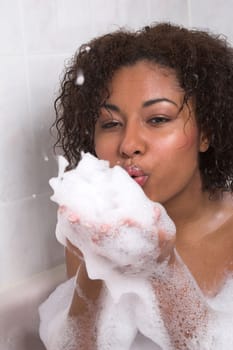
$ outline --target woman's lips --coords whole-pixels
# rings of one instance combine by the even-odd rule
[[[148,176],[144,175],[142,176],[140,176],[132,177],[134,181],[136,181],[142,188],[146,182],[148,178]]]
[[[145,184],[148,178],[148,174],[147,176],[139,167],[135,166],[127,166],[129,167],[125,167],[125,169],[130,176],[131,177],[132,177],[134,181],[138,183],[141,187]]]

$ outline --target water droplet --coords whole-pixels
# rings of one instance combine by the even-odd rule
[[[81,52],[87,52],[88,53],[91,49],[91,47],[87,45],[88,46],[83,47],[81,50]]]
[[[83,85],[83,84],[85,80],[85,78],[82,70],[80,68],[77,73],[76,84],[76,85],[80,86]]]

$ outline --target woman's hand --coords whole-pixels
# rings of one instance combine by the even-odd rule
[[[166,224],[166,216],[159,205],[155,204],[153,222],[144,227],[138,222],[129,218],[123,218],[116,223],[111,224],[87,222],[79,217],[78,214],[74,213],[67,208],[62,207],[60,210],[61,221],[63,225],[66,221],[66,235],[67,247],[81,262],[88,253],[94,255],[100,258],[102,263],[108,264],[111,268],[125,274],[142,274],[147,276],[154,272],[157,266],[164,262],[168,262],[173,255],[175,240],[175,229]]]

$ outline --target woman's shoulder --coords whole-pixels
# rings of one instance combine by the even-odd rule
[[[209,211],[210,215],[207,215],[207,221],[208,225],[210,228],[209,232],[213,234],[217,233],[224,230],[230,226],[233,221],[233,195],[227,192],[224,192],[209,201]]]
[[[233,198],[232,194],[223,194],[223,202],[222,213],[223,221],[220,226],[216,228],[212,235],[212,247],[214,252],[218,252],[222,262],[224,262],[223,266],[225,271],[231,274],[233,273]]]
[[[221,216],[222,218],[222,223],[216,229],[217,232],[221,231],[223,235],[223,231],[226,235],[230,235],[232,238],[232,243],[233,241],[233,195],[229,193],[223,193],[222,201],[220,207],[218,214],[220,218]]]
[[[223,195],[222,204],[219,208],[218,212],[216,213],[220,218],[221,224],[217,226],[215,230],[212,233],[213,241],[216,246],[219,250],[221,246],[222,247],[226,247],[224,249],[230,253],[233,261],[233,198],[232,194],[226,193],[224,194]]]

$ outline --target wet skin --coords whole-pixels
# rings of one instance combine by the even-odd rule
[[[180,87],[173,72],[148,62],[139,62],[132,66],[122,68],[115,73],[110,88],[110,96],[102,110],[96,125],[95,136],[95,148],[98,158],[109,160],[112,166],[118,164],[124,167],[133,164],[140,168],[148,177],[142,189],[150,199],[161,203],[167,207],[172,202],[177,204],[187,195],[191,196],[201,189],[200,173],[198,167],[198,152],[205,150],[196,123],[192,104],[182,106],[184,97],[184,92]]]
[[[141,184],[145,193],[151,200],[159,202],[164,205],[177,227],[177,235],[176,248],[191,271],[202,290],[209,294],[215,294],[222,283],[225,270],[232,270],[232,250],[233,242],[232,235],[229,231],[229,239],[219,236],[218,248],[214,258],[212,253],[216,234],[210,234],[227,221],[232,214],[232,198],[227,195],[210,202],[208,192],[203,192],[201,178],[198,163],[199,152],[205,152],[208,148],[208,141],[203,133],[198,130],[195,115],[195,109],[191,100],[183,106],[184,93],[179,84],[173,71],[146,61],[142,61],[130,66],[121,68],[114,74],[110,87],[110,96],[101,110],[100,116],[96,124],[95,133],[95,150],[98,158],[110,161],[111,166],[118,164],[125,168],[134,165],[144,174],[144,180]]]
[[[232,219],[233,202],[231,196],[216,197],[216,201],[210,201],[208,193],[202,191],[201,177],[198,165],[199,152],[205,152],[208,148],[208,141],[198,129],[195,117],[195,110],[191,100],[183,106],[184,92],[180,87],[175,75],[171,70],[165,69],[148,62],[140,62],[132,66],[119,69],[114,75],[110,87],[110,96],[101,110],[100,116],[96,124],[95,133],[95,150],[98,157],[110,161],[111,166],[118,164],[125,168],[133,176],[140,175],[140,179],[136,180],[142,187],[145,193],[151,200],[159,202],[164,205],[177,227],[176,249],[204,294],[212,296],[218,293],[222,286],[227,272],[233,272],[233,239],[232,230],[221,229],[225,222]],[[175,278],[170,289],[166,285],[155,279],[152,285],[160,302],[162,315],[173,342],[177,341],[177,329],[173,324],[183,305],[189,305],[184,310],[183,318],[190,318],[190,306],[194,313],[198,309],[198,315],[204,325],[208,310],[198,292],[193,294],[196,285],[189,273],[180,279],[183,274],[182,266],[177,266],[174,259]],[[70,277],[74,274],[81,263],[78,283],[85,295],[98,306],[98,300],[102,287],[102,281],[90,280],[87,275],[84,262],[79,261],[80,251],[68,242],[66,253],[67,270]],[[88,315],[88,306],[75,290],[69,311],[69,315]],[[177,286],[175,280],[183,281],[183,291],[174,302],[174,290]],[[194,316],[193,321],[193,328],[188,329],[190,334],[195,334],[196,322]],[[94,349],[92,344],[89,349]]]

